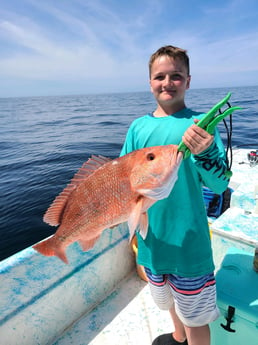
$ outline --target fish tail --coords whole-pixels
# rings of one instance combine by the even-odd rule
[[[54,242],[52,237],[50,238],[45,240],[34,245],[33,248],[41,254],[45,256],[56,256],[61,259],[64,263],[68,264],[68,260],[64,251],[64,250],[57,248],[56,247],[53,242]]]

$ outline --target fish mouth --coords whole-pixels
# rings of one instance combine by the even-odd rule
[[[183,153],[179,151],[175,151],[177,152],[171,152],[171,154],[169,156],[169,165],[172,169],[171,173],[172,171],[173,173],[173,167],[177,167],[176,166],[181,164],[183,157]],[[176,154],[176,158],[175,156]]]

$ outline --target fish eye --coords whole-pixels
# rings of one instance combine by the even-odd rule
[[[148,153],[147,156],[147,160],[150,161],[155,159],[155,155],[152,153]]]

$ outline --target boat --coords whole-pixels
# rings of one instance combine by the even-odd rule
[[[66,265],[57,258],[42,256],[29,247],[0,262],[0,334],[1,344],[10,345],[66,345],[70,344],[83,345],[125,345],[136,344],[149,345],[157,335],[174,331],[167,311],[161,311],[155,306],[140,267],[136,265],[135,257],[138,253],[129,244],[129,234],[126,224],[121,224],[117,228],[105,230],[100,239],[92,250],[84,253],[76,242],[66,249],[70,265]],[[258,274],[254,268],[254,262],[256,257],[258,268],[258,250],[255,258],[255,248],[258,248],[258,161],[250,157],[250,152],[258,152],[254,149],[234,148],[233,153],[232,177],[230,184],[232,190],[230,207],[217,218],[209,217],[218,293],[218,303],[221,313],[220,318],[210,325],[212,345],[258,345]]]

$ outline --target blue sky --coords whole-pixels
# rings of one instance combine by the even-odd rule
[[[132,0],[128,1],[112,0],[0,0],[0,97],[18,96],[78,94],[113,92],[136,91],[149,90],[147,65],[149,56],[162,45],[170,44],[179,46],[188,50],[191,62],[192,88],[258,85],[258,0]]]

